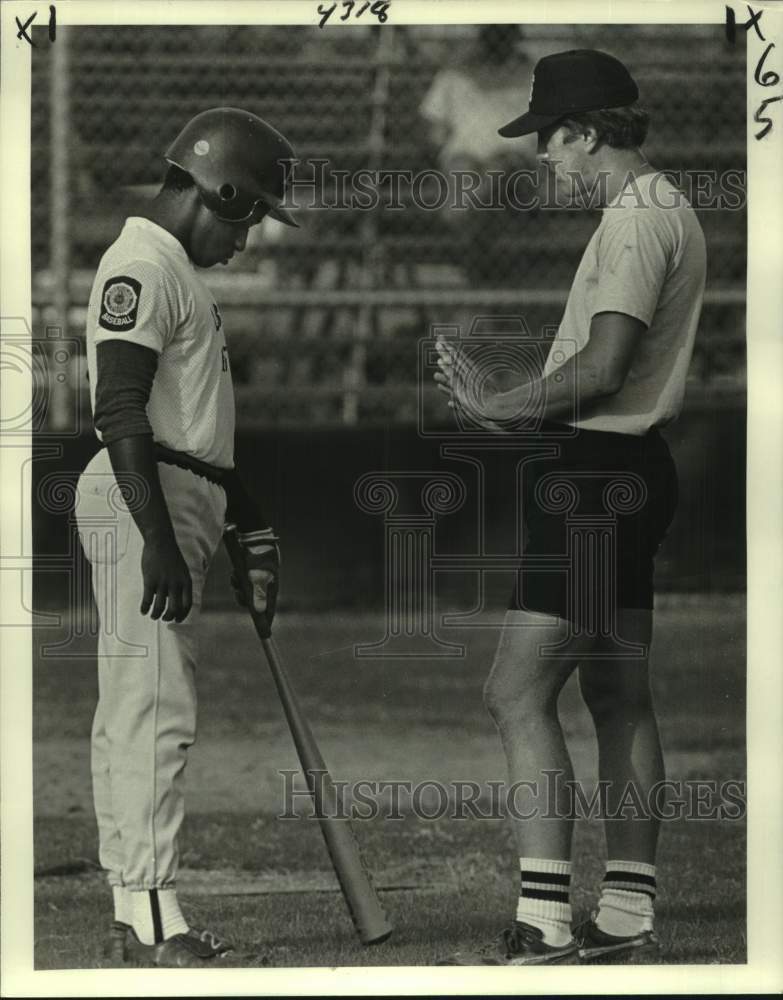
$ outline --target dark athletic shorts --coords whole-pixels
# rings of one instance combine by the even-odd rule
[[[523,517],[527,534],[523,559],[509,608],[558,615],[583,626],[608,627],[617,608],[652,609],[654,558],[673,518],[678,495],[676,470],[668,446],[656,428],[642,436],[579,429],[575,436],[559,439],[560,456],[532,458],[522,468]],[[542,444],[550,443],[559,427],[549,422],[540,438]]]

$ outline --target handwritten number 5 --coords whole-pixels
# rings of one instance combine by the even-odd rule
[[[772,119],[762,114],[768,106],[772,103],[783,100],[783,95],[779,96],[773,97],[764,100],[754,114],[754,119],[758,124],[767,123],[760,132],[756,133],[755,138],[759,140],[765,137],[773,127]]]

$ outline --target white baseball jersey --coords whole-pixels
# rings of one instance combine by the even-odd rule
[[[641,320],[646,325],[622,388],[616,394],[583,404],[575,427],[643,436],[650,428],[672,421],[680,413],[703,297],[706,267],[704,234],[693,210],[684,195],[661,173],[651,173],[635,179],[604,210],[602,220],[585,250],[571,288],[564,315],[548,356],[545,375],[554,371],[588,343],[592,317],[601,312],[620,312]]]
[[[158,356],[158,365],[146,411],[156,442],[221,468],[233,468],[235,416],[234,394],[221,314],[212,295],[200,278],[182,245],[173,235],[147,218],[129,217],[118,239],[110,246],[100,262],[89,300],[86,335],[91,401],[94,411],[96,380],[96,344],[109,340],[125,340],[153,349]]]

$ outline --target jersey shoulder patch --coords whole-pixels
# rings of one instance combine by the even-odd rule
[[[101,297],[99,317],[99,325],[104,329],[111,331],[125,331],[133,329],[136,323],[142,287],[138,280],[129,276],[119,275],[107,280],[104,285]]]

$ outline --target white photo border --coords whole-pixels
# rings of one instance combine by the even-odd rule
[[[765,68],[783,73],[783,3],[751,3],[753,11],[763,11],[764,42],[748,31],[748,300],[747,307],[748,409],[747,499],[748,503],[748,961],[746,965],[656,966],[500,969],[401,967],[181,971],[125,970],[35,971],[33,967],[32,698],[30,629],[25,626],[0,628],[2,789],[2,990],[4,996],[112,996],[453,994],[690,993],[779,992],[783,986],[781,891],[783,883],[783,818],[778,771],[783,755],[783,684],[780,663],[783,646],[783,299],[783,201],[780,190],[783,158],[783,101],[769,106],[774,129],[759,142],[754,114],[763,98],[783,93],[783,83],[764,91],[753,75],[768,42],[777,46]],[[37,7],[34,3],[5,0],[2,5],[2,150],[2,236],[0,317],[31,317],[30,230],[30,46],[16,37],[16,17],[23,23]],[[484,22],[630,24],[713,23],[723,31],[724,0],[625,2],[511,0],[392,0],[388,24],[480,23]],[[317,0],[257,0],[253,2],[100,2],[65,0],[56,4],[58,25],[119,24],[317,24]],[[0,447],[0,551],[15,551],[7,543],[20,524],[29,538],[30,504],[21,505],[20,470],[31,455],[30,442]],[[20,620],[19,576],[24,578],[23,607],[31,607],[31,573],[0,573],[1,621]],[[747,20],[747,4],[734,3],[738,23]],[[38,4],[38,23],[46,23],[49,5]]]

